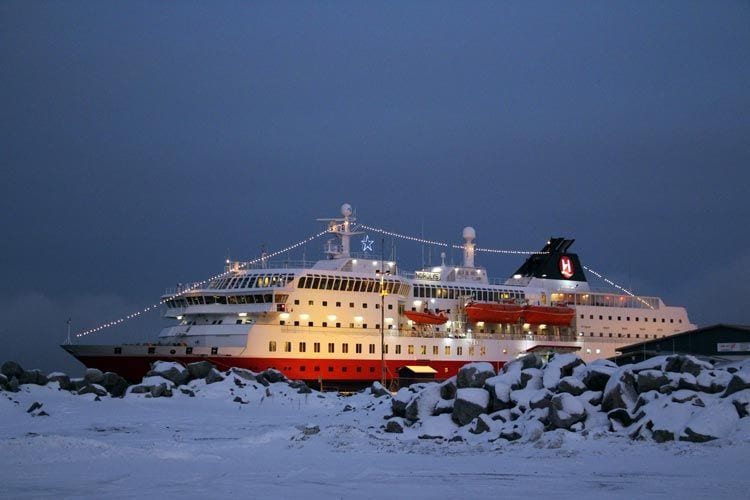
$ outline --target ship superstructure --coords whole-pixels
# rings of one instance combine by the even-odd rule
[[[577,255],[569,251],[574,240],[552,237],[540,251],[529,256],[519,269],[505,280],[490,280],[485,269],[475,265],[475,231],[469,227],[463,230],[462,265],[445,265],[424,268],[412,273],[401,273],[395,262],[375,257],[371,251],[355,255],[351,250],[352,237],[359,233],[350,205],[344,204],[339,219],[324,219],[333,238],[325,243],[325,259],[309,264],[275,266],[265,258],[251,268],[240,262],[227,262],[225,272],[201,287],[189,286],[168,291],[162,298],[165,305],[164,315],[175,323],[159,332],[158,340],[150,345],[68,345],[63,347],[88,366],[114,371],[134,379],[144,375],[153,360],[168,359],[185,363],[206,359],[225,369],[233,365],[257,371],[270,368],[280,369],[290,378],[334,386],[382,379],[395,380],[404,367],[423,367],[439,380],[453,376],[461,365],[474,361],[488,361],[498,368],[504,363],[526,353],[576,352],[585,360],[614,356],[619,346],[694,329],[684,308],[666,306],[660,298],[594,291],[589,285]],[[368,249],[369,236],[365,234],[363,249]]]

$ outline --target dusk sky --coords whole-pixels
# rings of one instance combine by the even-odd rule
[[[750,278],[750,2],[676,2],[59,2],[3,1],[0,5],[0,184],[2,360],[16,359],[26,368],[74,370],[82,367],[60,349],[71,316],[74,333],[149,306],[174,283],[201,280],[222,270],[224,258],[249,259],[300,240],[324,228],[315,218],[338,216],[341,203],[351,203],[361,223],[458,244],[463,226],[474,226],[479,247],[536,250],[551,236],[571,237],[582,262],[639,294],[660,296],[667,304],[686,306],[691,320],[701,326],[720,322],[750,324],[747,289]],[[153,313],[84,339],[95,344],[154,338],[163,320]],[[509,276],[524,258],[479,254],[476,261],[497,278]],[[396,240],[402,271],[421,265],[421,246]],[[305,248],[307,259],[322,256],[322,238]]]

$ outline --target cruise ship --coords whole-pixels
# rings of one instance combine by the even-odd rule
[[[489,362],[499,369],[504,363],[531,352],[545,356],[560,352],[574,352],[587,361],[615,356],[620,346],[694,329],[684,308],[665,305],[661,298],[634,295],[621,288],[615,292],[597,291],[590,287],[578,256],[570,251],[573,239],[550,238],[540,251],[531,253],[518,269],[505,279],[490,279],[485,268],[475,264],[476,232],[471,226],[463,229],[460,265],[446,264],[443,252],[441,264],[403,273],[394,261],[377,256],[367,226],[357,224],[350,205],[344,204],[339,218],[318,220],[327,223],[324,258],[313,263],[275,265],[268,257],[249,263],[226,261],[224,272],[201,284],[183,285],[162,295],[163,315],[173,322],[150,344],[94,345],[69,344],[61,346],[88,367],[115,372],[137,381],[156,359],[189,363],[206,359],[221,369],[239,367],[259,371],[274,367],[292,379],[303,380],[316,387],[339,387],[361,385],[380,379],[390,385],[418,376],[441,380],[455,375],[460,367],[469,362]],[[362,252],[353,252],[351,247],[361,235]]]

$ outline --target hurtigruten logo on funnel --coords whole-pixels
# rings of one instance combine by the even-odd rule
[[[573,265],[571,259],[567,256],[562,256],[559,261],[559,268],[561,273],[564,278],[568,279],[572,277],[574,273]]]

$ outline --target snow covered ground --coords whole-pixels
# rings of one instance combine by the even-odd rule
[[[252,384],[240,387],[231,378],[208,385],[203,379],[190,382],[195,398],[176,390],[171,398],[129,394],[123,398],[103,397],[97,402],[94,394],[78,395],[59,390],[57,381],[44,386],[22,385],[19,392],[0,391],[0,498],[129,498],[139,496],[169,498],[219,498],[231,495],[249,498],[484,498],[488,497],[521,498],[538,495],[555,498],[587,498],[597,496],[612,498],[744,498],[750,490],[750,419],[741,419],[744,430],[726,438],[704,443],[636,441],[606,433],[579,434],[563,430],[548,432],[536,442],[487,441],[482,435],[464,442],[438,441],[382,432],[385,417],[391,414],[390,399],[363,393],[347,397],[331,394],[299,394],[284,383],[271,384],[268,389]],[[34,402],[42,403],[42,408],[27,412]]]

